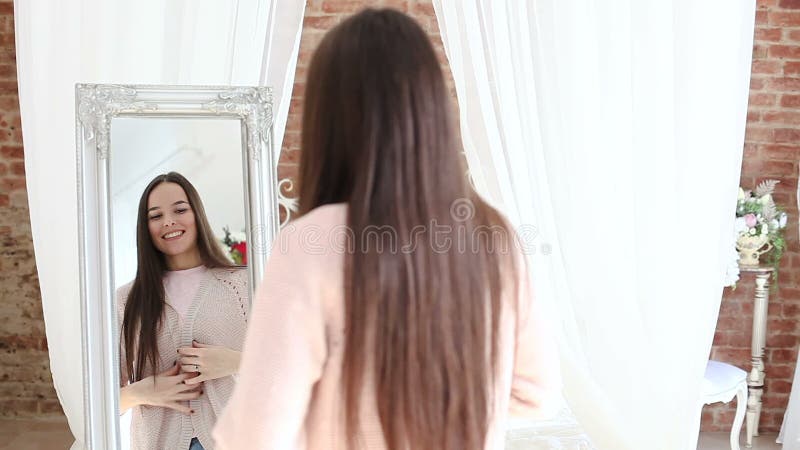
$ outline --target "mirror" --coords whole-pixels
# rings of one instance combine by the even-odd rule
[[[209,345],[233,351],[241,350],[249,305],[279,226],[278,203],[291,206],[292,201],[279,196],[271,134],[272,90],[264,87],[128,86],[80,84],[76,86],[77,115],[80,253],[86,437],[88,448],[170,448],[174,443],[154,442],[152,435],[177,434],[180,448],[189,448],[196,440],[210,442],[207,430],[193,431],[195,421],[211,421],[233,385],[232,374],[203,375],[199,355],[176,355],[175,348],[189,351]],[[171,372],[202,381],[204,392],[186,401],[173,402],[181,408],[130,407],[130,380]],[[140,361],[150,361],[137,342],[147,329],[157,339],[148,348],[157,352],[156,364],[140,366]],[[126,308],[127,304],[160,305],[161,313],[147,313],[153,309]],[[120,424],[120,408],[131,411]],[[163,318],[157,327],[155,316]],[[197,409],[197,415],[185,413]]]

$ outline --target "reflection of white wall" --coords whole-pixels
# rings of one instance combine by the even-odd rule
[[[134,278],[136,270],[136,218],[139,199],[146,186],[156,175],[172,171],[180,172],[195,186],[201,197],[214,233],[222,238],[224,226],[229,226],[232,231],[243,231],[245,227],[243,164],[240,121],[230,119],[171,119],[149,118],[116,118],[112,121],[110,161],[111,197],[115,286],[120,286]]]

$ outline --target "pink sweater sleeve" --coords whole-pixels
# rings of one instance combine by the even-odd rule
[[[520,281],[519,290],[519,316],[516,337],[515,359],[512,382],[510,412],[512,416],[540,419],[551,417],[560,405],[562,382],[557,346],[552,330],[551,321],[547,316],[546,310],[536,298],[531,288],[528,264],[523,257],[516,262]]]
[[[267,264],[264,277],[256,293],[249,321],[237,385],[213,432],[216,448],[220,450],[261,449],[295,449],[304,447],[303,425],[313,386],[320,377],[326,356],[325,322],[318,281],[313,274],[322,272],[313,270],[313,257],[306,254],[294,238],[288,238],[283,230],[275,242],[288,242],[287,248],[275,248]]]

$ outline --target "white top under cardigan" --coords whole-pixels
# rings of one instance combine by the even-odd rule
[[[208,270],[203,264],[193,268],[181,270],[168,271],[163,278],[164,282],[165,296],[165,300],[168,305],[175,309],[178,314],[181,321],[185,321],[188,315],[189,309]]]

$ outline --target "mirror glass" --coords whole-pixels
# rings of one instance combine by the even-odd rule
[[[109,170],[113,261],[113,284],[115,292],[132,281],[137,275],[137,217],[139,201],[149,183],[158,175],[174,171],[184,176],[196,189],[202,202],[215,244],[220,246],[227,257],[237,265],[246,265],[246,253],[241,243],[250,241],[245,233],[246,227],[244,168],[241,121],[231,118],[169,118],[147,117],[115,117],[111,123]],[[133,409],[120,417],[121,444],[123,449],[131,448],[131,422]],[[165,281],[167,304],[170,304],[170,285]],[[223,341],[209,338],[209,344],[219,344]],[[172,224],[162,224],[166,231]],[[186,309],[180,318],[186,320]],[[153,217],[160,212],[154,209]],[[248,289],[242,295],[248,295]]]

